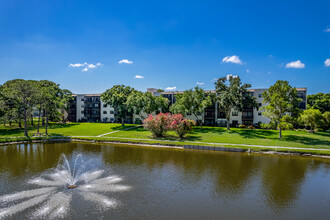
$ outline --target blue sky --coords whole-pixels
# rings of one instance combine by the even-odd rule
[[[144,91],[149,87],[182,90],[192,88],[198,83],[205,89],[214,89],[214,79],[231,74],[240,76],[243,82],[252,84],[252,88],[263,88],[268,87],[280,79],[287,80],[295,87],[308,87],[308,93],[329,92],[330,72],[330,0],[310,1],[263,1],[171,1],[104,1],[32,0],[28,1],[0,0],[0,83],[16,78],[31,79],[47,79],[56,82],[75,93],[85,93],[102,92],[114,85],[125,84]]]

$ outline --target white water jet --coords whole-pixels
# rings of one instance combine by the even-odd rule
[[[108,192],[120,192],[129,190],[130,186],[120,185],[116,185],[124,179],[116,175],[103,177],[105,170],[86,171],[86,164],[83,160],[80,154],[75,157],[71,166],[70,161],[63,154],[59,163],[54,172],[41,175],[41,176],[30,180],[26,183],[39,187],[37,188],[0,196],[0,218],[9,217],[30,208],[37,207],[32,214],[32,218],[47,218],[51,219],[56,218],[64,218],[70,209],[70,204],[74,202],[72,198],[74,194],[77,194],[87,201],[90,201],[104,208],[114,208],[118,206],[118,202],[104,194]]]

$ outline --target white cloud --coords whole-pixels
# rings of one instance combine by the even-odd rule
[[[299,60],[295,61],[294,61],[286,64],[285,67],[288,68],[305,68],[305,64],[303,63]]]
[[[326,67],[330,67],[330,58],[326,59],[324,63]]]
[[[200,85],[204,85],[204,83],[202,82],[198,82],[195,84]]]
[[[86,64],[77,63],[75,64],[69,64],[69,67],[81,67],[85,65]]]
[[[218,80],[218,78],[214,78],[210,81],[213,82],[214,82]]]
[[[171,91],[176,90],[176,86],[172,86],[174,87],[166,87],[165,90],[167,90]]]
[[[323,31],[326,32],[330,32],[330,28],[327,28]]]
[[[92,69],[97,67],[97,66],[93,64],[89,64],[88,63],[87,68]]]
[[[132,64],[133,62],[134,61],[130,61],[126,59],[123,59],[121,60],[117,63],[122,64],[123,63],[128,64]]]
[[[144,77],[145,76],[137,75],[134,77],[137,79],[143,79]]]
[[[99,61],[96,65],[94,64],[89,64],[86,62],[82,63],[69,64],[69,67],[83,67],[83,69],[81,71],[85,72],[89,70],[90,69],[94,69],[102,65]]]
[[[228,81],[230,78],[230,77],[235,78],[239,77],[236,75],[228,74],[226,77]]]
[[[232,56],[228,56],[224,58],[223,58],[222,62],[225,63],[230,63],[239,64],[243,64],[239,57],[239,56],[234,55]]]
[[[251,71],[248,69],[245,71],[248,73]]]

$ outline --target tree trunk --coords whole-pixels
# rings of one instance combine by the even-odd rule
[[[229,124],[230,120],[230,111],[226,113],[226,117],[227,127],[228,132],[230,129],[230,122]]]
[[[22,128],[21,119],[19,119],[19,128]]]
[[[31,114],[31,125],[34,126],[33,118],[33,114]]]
[[[38,120],[37,133],[39,133],[40,123],[41,111],[39,108],[38,116]]]
[[[45,110],[46,122],[45,130],[45,134],[48,135],[48,115],[47,110]]]
[[[279,125],[279,138],[282,138],[281,127]]]
[[[27,126],[27,111],[25,107],[24,112],[24,134],[27,138],[28,137]]]
[[[124,126],[124,118],[122,118],[122,126]]]

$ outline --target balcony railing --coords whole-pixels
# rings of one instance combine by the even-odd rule
[[[242,116],[242,119],[245,120],[252,120],[253,118],[253,116]]]

